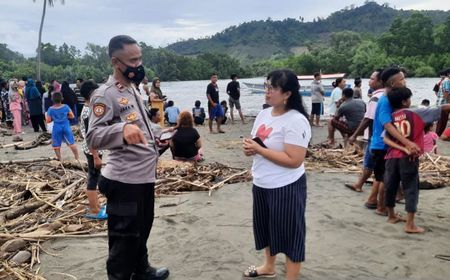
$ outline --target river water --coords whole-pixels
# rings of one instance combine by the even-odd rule
[[[203,107],[207,108],[206,88],[209,82],[207,79],[203,81],[185,81],[161,82],[161,87],[163,94],[167,96],[169,100],[174,100],[175,106],[183,110],[191,110],[196,100],[200,100]],[[420,104],[421,100],[428,98],[433,106],[435,104],[436,98],[432,89],[438,79],[434,78],[407,78],[407,86],[413,91],[412,106],[416,106]],[[257,83],[263,84],[264,78],[260,77],[261,78],[240,79],[241,85],[241,101],[242,109],[245,115],[257,115],[262,108],[262,104],[264,104],[264,94],[252,94],[250,90],[246,89],[242,82]],[[230,80],[218,80],[220,100],[229,100],[226,91],[226,86]],[[368,90],[368,79],[363,79],[362,85],[363,99],[368,102],[367,92]],[[308,113],[311,105],[310,97],[303,97]],[[327,111],[329,98],[325,98],[325,114]],[[323,84],[331,84],[332,80],[323,80]],[[309,81],[301,81],[301,85],[306,86]],[[346,82],[353,85],[353,79],[350,79]]]

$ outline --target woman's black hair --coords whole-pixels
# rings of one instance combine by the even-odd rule
[[[89,100],[91,95],[94,90],[98,88],[98,85],[92,80],[88,80],[84,82],[83,81],[80,88],[80,92],[81,96],[87,100]]]
[[[160,79],[156,77],[156,79],[155,77],[152,81],[152,86],[155,87],[156,87],[156,84],[159,80],[160,82]]]
[[[292,92],[287,101],[286,108],[287,110],[293,109],[296,110],[302,114],[308,119],[308,115],[303,105],[302,97],[299,91],[300,89],[300,85],[298,81],[297,75],[292,71],[287,69],[283,69],[281,70],[275,70],[268,74],[267,79],[272,87],[281,89],[283,93],[288,92]]]
[[[332,85],[334,88],[338,87],[338,85],[345,79],[341,77],[339,78],[337,78],[332,84]]]
[[[361,78],[357,77],[359,78],[355,78],[354,83],[355,86],[360,86],[362,82]]]
[[[201,106],[201,102],[198,100],[196,100],[194,105],[196,106],[194,107],[200,107]]]
[[[157,114],[159,112],[159,108],[151,108],[150,111],[150,119],[154,118]]]

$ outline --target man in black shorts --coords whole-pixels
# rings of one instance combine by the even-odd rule
[[[208,101],[209,121],[209,127],[210,133],[214,133],[212,127],[213,120],[215,119],[217,124],[217,129],[218,133],[225,133],[221,128],[222,120],[224,116],[224,112],[222,107],[219,101],[219,89],[217,83],[218,78],[216,73],[211,73],[211,82],[212,83],[208,84],[206,93]]]
[[[324,90],[323,86],[321,83],[321,74],[318,72],[314,74],[314,79],[312,83],[311,84],[311,94],[312,108],[310,117],[310,121],[311,125],[316,126],[321,126],[319,122],[320,122],[320,116],[323,115],[323,108]],[[314,115],[315,117],[315,124],[314,121]]]
[[[236,74],[232,74],[231,77],[230,77],[232,81],[228,83],[227,88],[227,93],[229,96],[230,115],[232,123],[233,125],[234,123],[234,118],[233,109],[235,105],[240,116],[242,123],[245,124],[244,118],[243,114],[241,110],[241,105],[239,100],[240,98],[240,87],[239,83],[236,78],[238,78]]]

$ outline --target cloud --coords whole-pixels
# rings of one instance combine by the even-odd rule
[[[212,35],[232,25],[237,25],[246,21],[266,19],[270,17],[274,19],[295,18],[302,16],[308,21],[318,16],[325,17],[333,12],[351,4],[362,5],[364,0],[344,0],[340,1],[318,0],[282,0],[277,2],[256,0],[211,0],[207,1],[201,0],[168,0],[162,1],[150,0],[66,0],[64,6],[57,0],[53,7],[48,7],[45,22],[42,41],[60,45],[65,42],[83,51],[87,42],[106,46],[111,37],[118,34],[128,34],[137,39],[155,47],[164,46],[182,39],[193,38],[199,38]],[[34,55],[37,44],[39,27],[41,16],[43,0],[23,0],[19,1],[2,1],[2,15],[0,19],[0,43],[6,43],[12,49],[28,56]],[[397,0],[389,1],[390,5],[405,9],[450,9],[450,1]]]

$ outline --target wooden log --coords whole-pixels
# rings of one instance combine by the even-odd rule
[[[49,161],[54,160],[54,158],[46,157],[42,157],[44,158],[39,158],[23,160],[14,160],[4,161],[0,161],[0,164],[19,164],[32,163],[45,161]]]
[[[213,190],[214,190],[222,186],[228,181],[236,177],[244,174],[248,172],[248,170],[245,170],[243,171],[230,176],[224,180],[214,185],[210,188],[209,189],[209,194],[207,195],[211,196]]]
[[[5,212],[0,215],[0,224],[2,224],[7,220],[11,220],[16,218],[24,214],[32,212],[36,210],[41,207],[42,207],[42,211],[46,209],[48,205],[45,202],[39,201],[35,202],[29,203],[26,204],[13,209],[11,209]],[[84,178],[82,178],[74,182],[62,190],[49,201],[47,202],[51,203],[54,203],[68,191],[66,190],[68,190],[84,180]]]
[[[89,231],[85,231],[81,232],[78,232],[62,234],[49,234],[32,236],[20,234],[8,234],[0,233],[0,238],[9,239],[18,238],[22,238],[22,236],[24,240],[35,241],[39,240],[40,239],[48,239],[69,238],[86,238],[101,237],[105,237],[107,236],[107,232],[103,232],[94,234],[84,234],[88,232]]]

